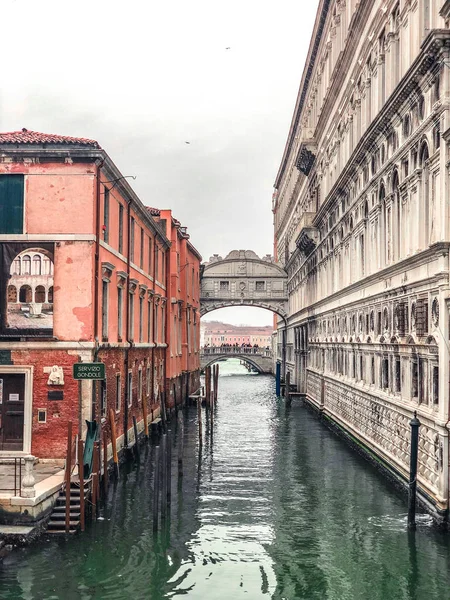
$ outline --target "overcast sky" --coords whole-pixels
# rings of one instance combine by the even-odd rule
[[[273,251],[271,200],[273,185],[287,136],[319,0],[183,0],[160,1],[152,0],[79,0],[74,4],[59,0],[2,0],[1,16],[3,57],[0,84],[0,131],[12,131],[20,128],[97,139],[125,175],[136,175],[132,185],[146,205],[173,209],[174,214],[188,229],[192,241],[206,261],[214,252],[224,256],[233,249],[252,249],[260,256]],[[264,324],[272,323],[271,312],[240,308],[213,312],[208,317],[235,323]]]

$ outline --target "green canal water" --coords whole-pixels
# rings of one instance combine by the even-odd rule
[[[122,470],[120,481],[109,489],[108,499],[97,522],[89,525],[85,533],[65,539],[43,538],[38,545],[10,553],[0,565],[0,598],[6,600],[62,599],[67,600],[185,598],[211,600],[257,599],[298,600],[446,600],[450,598],[450,535],[437,531],[426,516],[421,516],[416,534],[406,532],[406,502],[379,474],[315,418],[309,410],[295,400],[290,411],[275,396],[272,377],[248,375],[236,360],[221,364],[220,390],[213,440],[207,435],[199,457],[195,409],[186,414],[184,476],[180,487],[177,482],[176,447],[174,453],[171,530],[155,538],[152,531],[152,474],[153,448],[144,449],[140,464]]]

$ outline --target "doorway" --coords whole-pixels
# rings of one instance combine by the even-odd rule
[[[25,374],[21,373],[0,373],[0,451],[23,451],[24,447],[24,420],[25,398]]]

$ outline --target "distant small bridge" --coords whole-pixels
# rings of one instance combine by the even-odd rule
[[[230,358],[237,358],[251,365],[260,373],[273,373],[273,355],[270,349],[247,347],[224,346],[220,347],[209,347],[200,349],[200,362],[202,370],[216,362]]]

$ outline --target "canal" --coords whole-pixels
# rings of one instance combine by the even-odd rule
[[[181,597],[213,600],[273,598],[279,600],[426,600],[450,598],[450,535],[437,531],[424,514],[414,535],[406,531],[406,502],[371,466],[317,420],[311,411],[295,400],[290,411],[275,397],[273,377],[249,375],[236,360],[221,364],[220,390],[213,439],[208,434],[199,457],[195,408],[187,413],[185,425],[185,464],[181,486],[177,484],[176,452],[174,448],[172,515],[170,530],[154,539],[152,528],[152,448],[143,451],[140,463],[122,469],[119,482],[109,489],[108,501],[96,523],[89,524],[86,532],[66,539],[43,538],[37,545],[10,553],[0,565],[0,599],[5,600],[44,600],[157,599]]]

